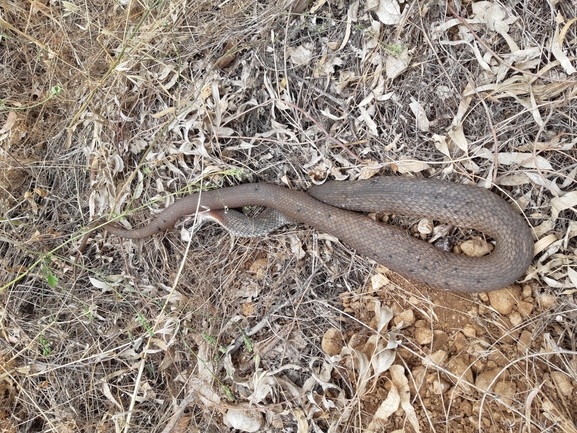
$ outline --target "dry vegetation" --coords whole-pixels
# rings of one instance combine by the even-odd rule
[[[577,173],[577,7],[572,0],[451,3],[453,10],[441,1],[319,0],[315,2],[248,0],[171,1],[107,0],[68,1],[2,0],[0,4],[0,200],[2,212],[0,292],[0,432],[208,432],[231,431],[310,432],[430,431],[435,432],[575,432],[577,416],[577,238],[575,177]],[[235,239],[218,227],[207,226],[189,241],[176,230],[142,241],[128,241],[96,231],[77,263],[76,248],[90,221],[101,215],[126,217],[132,226],[143,224],[159,209],[192,189],[264,180],[302,190],[327,178],[346,179],[365,178],[378,174],[433,177],[488,186],[519,206],[534,230],[537,254],[524,282],[493,294],[454,295],[416,286],[357,255],[343,244],[306,226],[292,225],[264,239]],[[415,233],[429,222],[403,221]]]

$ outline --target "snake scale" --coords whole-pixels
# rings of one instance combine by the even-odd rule
[[[177,200],[157,215],[148,225],[132,230],[125,229],[111,223],[104,225],[105,230],[117,236],[134,239],[144,238],[173,227],[181,217],[194,214],[198,211],[226,226],[237,224],[236,214],[225,210],[247,206],[264,206],[278,211],[288,219],[306,224],[334,236],[363,255],[414,281],[447,291],[480,292],[498,289],[511,284],[524,275],[533,258],[533,242],[530,228],[521,216],[517,215],[506,201],[489,191],[477,187],[431,179],[413,179],[383,176],[367,180],[340,182],[335,181],[312,187],[307,193],[265,183],[252,183],[192,194]],[[375,221],[359,212],[387,212],[417,217],[425,217],[463,227],[476,229],[496,240],[495,249],[491,254],[478,258],[445,252],[423,241],[408,235],[405,230]],[[234,232],[243,235],[243,222]],[[261,234],[271,231],[269,227],[262,230]]]

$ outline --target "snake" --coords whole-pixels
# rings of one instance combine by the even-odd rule
[[[364,180],[348,181],[328,181],[303,192],[268,183],[250,183],[190,194],[176,200],[153,218],[147,225],[133,229],[127,229],[110,222],[102,226],[108,232],[123,238],[142,239],[169,229],[185,216],[196,215],[203,220],[217,221],[237,236],[261,236],[290,221],[300,222],[335,237],[361,255],[367,257],[412,281],[437,289],[455,292],[487,292],[511,285],[525,274],[532,261],[534,248],[531,229],[523,217],[516,213],[508,202],[491,191],[475,186],[434,179],[422,179],[393,176],[382,176]],[[404,229],[374,220],[364,213],[390,213],[440,221],[456,226],[479,231],[494,240],[495,246],[490,254],[480,257],[473,257],[444,251],[425,241],[412,236]],[[255,220],[233,210],[247,206],[263,206],[271,210]]]

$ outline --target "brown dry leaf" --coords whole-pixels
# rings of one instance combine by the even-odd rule
[[[254,315],[257,311],[257,310],[256,306],[254,302],[247,302],[245,303],[241,303],[241,308],[243,316],[248,317],[250,317]]]
[[[399,365],[393,365],[390,367],[391,377],[391,388],[386,398],[381,404],[374,415],[373,419],[367,428],[369,432],[383,431],[384,426],[391,415],[401,408],[403,409],[409,422],[417,433],[419,433],[420,429],[415,410],[411,403],[411,396],[408,381],[404,374],[404,368]]]
[[[295,408],[290,410],[297,421],[298,429],[298,433],[308,433],[309,431],[309,424],[305,414],[303,410]]]
[[[388,25],[396,25],[400,23],[402,15],[401,15],[399,3],[395,0],[367,0],[367,9],[374,12],[382,23]]]
[[[577,71],[567,56],[563,51],[562,47],[565,34],[571,25],[577,21],[577,18],[573,18],[564,26],[563,31],[561,36],[559,29],[559,25],[563,20],[563,18],[559,12],[557,19],[557,26],[555,32],[554,38],[551,42],[551,52],[560,63],[563,68],[568,75],[572,75]]]
[[[333,56],[327,56],[322,59],[318,67],[326,76],[330,76],[334,75],[336,67],[340,67],[344,64],[344,60],[339,57]]]
[[[551,164],[547,159],[540,155],[535,155],[532,153],[510,152],[500,152],[497,156],[498,163],[507,166],[514,165],[532,169],[536,169],[544,171],[553,171],[553,168]],[[491,160],[494,158],[493,152],[486,148],[479,148],[475,153],[475,157],[480,157]]]
[[[314,4],[311,7],[309,12],[312,14],[313,13],[314,13],[324,5],[327,1],[328,0],[316,0]]]
[[[426,111],[420,103],[420,102],[411,97],[412,102],[408,105],[415,116],[417,127],[421,131],[425,132],[429,131],[430,123],[426,115]]]
[[[237,45],[238,41],[234,39],[230,39],[226,44],[222,51],[222,55],[218,60],[215,66],[221,69],[227,68],[229,66],[236,60],[236,53],[234,49],[235,45]]]
[[[17,113],[13,111],[10,112],[9,111],[6,120],[4,124],[0,130],[0,134],[2,134],[12,130],[19,118],[18,117]]]
[[[107,399],[109,401],[114,404],[117,408],[121,410],[123,409],[119,402],[115,399],[110,390],[110,388],[107,382],[102,382],[101,385],[101,390],[104,395]]]
[[[390,416],[400,408],[401,400],[398,389],[393,382],[385,400],[383,400],[373,417],[373,419],[367,428],[368,432],[381,432],[386,424]]]
[[[385,69],[386,75],[389,80],[392,80],[400,75],[407,69],[410,64],[412,58],[409,52],[409,48],[404,48],[402,52],[396,55],[388,55],[385,64]]]
[[[308,6],[310,2],[310,0],[294,0],[292,4],[292,10],[290,7],[292,13],[298,14],[303,12]]]
[[[49,196],[50,194],[47,190],[40,188],[37,187],[33,189],[34,193],[35,193],[41,197],[43,197],[44,198]]]
[[[416,413],[411,401],[411,395],[408,380],[404,373],[404,368],[399,365],[395,365],[390,368],[392,379],[392,383],[396,386],[399,391],[401,402],[401,406],[405,413],[409,422],[417,433],[420,433],[420,429]]]
[[[447,133],[450,138],[454,144],[466,154],[468,154],[469,145],[464,132],[462,124],[458,123],[460,124],[455,124],[451,126]]]
[[[192,416],[183,416],[183,417],[179,419],[169,432],[172,433],[187,433],[191,431],[189,428],[190,422],[192,420]]]
[[[497,3],[486,1],[480,1],[472,4],[473,13],[475,17],[485,23],[489,30],[499,33],[507,42],[511,51],[518,51],[519,47],[517,45],[508,33],[509,29],[509,25],[516,21],[516,17],[511,17],[507,18],[507,14],[504,8]]]
[[[557,219],[560,212],[567,209],[571,209],[577,213],[577,191],[572,191],[565,194],[561,197],[556,197],[551,200],[551,211],[553,219]]]
[[[503,55],[503,59],[509,64],[513,65],[517,68],[523,70],[527,70],[532,69],[538,67],[540,63],[540,58],[543,51],[538,47],[532,47],[525,49],[520,49],[509,54]]]
[[[538,254],[550,247],[551,245],[559,240],[557,236],[554,234],[550,234],[546,236],[541,238],[536,242],[534,246],[534,250],[535,254]],[[550,222],[553,227],[555,225],[551,222]]]
[[[24,193],[24,197],[29,204],[33,214],[37,215],[39,210],[38,206],[32,197],[33,197],[33,193],[29,191],[28,191]]]
[[[417,173],[425,170],[429,168],[428,164],[424,162],[411,159],[405,160],[399,160],[392,164],[391,163],[391,168],[395,171],[397,171],[402,174]]]
[[[432,137],[433,139],[435,144],[435,148],[448,157],[451,157],[451,151],[453,147],[452,145],[450,150],[449,147],[449,143],[447,140],[446,136],[435,134],[434,133]]]
[[[238,405],[238,408],[229,408],[223,418],[226,425],[232,428],[240,430],[244,432],[255,432],[260,431],[263,426],[264,422],[262,414],[254,407],[250,407],[245,405]]]
[[[263,402],[265,398],[272,394],[277,385],[277,381],[272,372],[262,370],[258,370],[252,376],[248,385],[253,391],[249,397],[249,401],[252,405]]]
[[[360,113],[360,117],[359,115],[358,120],[364,123],[368,128],[370,132],[373,136],[378,137],[379,135],[377,127],[377,124],[373,119],[371,115],[368,110],[364,107],[360,106],[359,108],[358,106]]]
[[[383,166],[383,164],[376,164],[372,165],[367,165],[362,167],[359,174],[358,179],[360,180],[365,179],[369,179],[373,177],[382,170]]]
[[[291,47],[287,47],[287,52],[292,63],[296,66],[302,66],[309,65],[312,60],[314,45],[306,43],[308,44],[303,44],[295,48]]]
[[[268,265],[268,259],[266,258],[260,258],[253,262],[250,267],[249,270],[250,273],[254,274],[256,279],[261,280],[263,279]]]
[[[577,288],[577,271],[570,267],[568,267],[567,270],[567,274],[570,281],[573,287]]]

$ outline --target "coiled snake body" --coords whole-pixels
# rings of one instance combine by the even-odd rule
[[[292,220],[304,223],[336,237],[362,254],[406,277],[429,286],[451,291],[480,292],[498,289],[513,283],[525,273],[533,258],[533,244],[531,232],[525,221],[513,211],[510,205],[495,194],[477,187],[429,179],[410,179],[395,177],[379,177],[368,180],[341,182],[329,182],[312,188],[306,193],[268,184],[247,184],[189,195],[176,201],[160,213],[146,226],[131,231],[109,223],[104,226],[107,231],[124,238],[140,239],[170,228],[182,217],[200,211],[214,211],[250,206],[264,206],[275,209]],[[494,251],[485,257],[475,258],[444,252],[425,242],[408,235],[404,230],[374,221],[366,216],[350,210],[365,212],[389,212],[444,221],[461,227],[474,228],[492,237],[497,242]],[[219,220],[223,225],[234,224],[234,216],[222,211],[211,214],[211,218]]]

